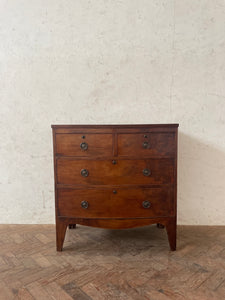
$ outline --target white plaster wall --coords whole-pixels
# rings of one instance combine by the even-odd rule
[[[179,134],[178,224],[225,224],[225,53],[225,0],[156,0],[0,0],[0,173],[0,223],[54,223],[54,197],[51,124],[164,123],[176,122],[180,123]]]

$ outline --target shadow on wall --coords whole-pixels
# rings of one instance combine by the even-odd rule
[[[209,144],[203,142],[181,132],[179,132],[178,143],[178,224],[187,224],[193,225],[197,224],[204,225],[225,225],[225,162],[225,153]]]

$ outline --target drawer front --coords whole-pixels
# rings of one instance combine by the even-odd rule
[[[124,133],[118,134],[118,155],[121,156],[174,156],[176,151],[175,142],[175,133],[156,133],[144,132],[142,133]]]
[[[76,190],[72,189],[58,189],[58,212],[60,216],[92,218],[122,218],[149,217],[174,216],[174,202],[173,189],[170,187],[156,188],[148,188],[142,189],[140,188],[134,189],[80,189]]]
[[[112,134],[91,134],[86,132],[78,134],[56,134],[56,155],[75,156],[80,156],[84,157],[95,156],[111,156],[113,149],[113,143]]]
[[[64,184],[97,185],[113,185],[128,184],[137,185],[141,184],[144,185],[153,184],[174,183],[174,161],[172,158],[164,159],[128,160],[101,160],[97,161],[89,160],[85,160],[65,159],[61,158],[57,160],[57,184]]]

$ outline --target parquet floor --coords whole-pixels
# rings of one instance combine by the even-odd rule
[[[82,300],[95,300],[116,299],[137,300],[198,299],[202,300],[225,299],[225,227],[178,226],[178,250],[170,253],[165,229],[159,229],[154,225],[135,229],[123,230],[107,230],[87,227],[78,225],[76,229],[67,230],[66,238],[63,252],[55,252],[55,227],[51,225],[0,225],[0,300],[19,299],[29,300],[33,299]]]

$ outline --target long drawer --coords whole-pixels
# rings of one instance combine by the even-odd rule
[[[142,185],[155,184],[174,183],[174,162],[173,158],[163,159],[129,160],[130,159],[118,160],[101,160],[97,161],[93,160],[78,160],[70,158],[59,158],[57,161],[57,184],[82,185],[114,185],[127,184]]]
[[[149,217],[174,216],[174,201],[173,188],[170,186],[165,187],[151,188],[152,189],[147,188],[141,189],[142,188],[123,189],[125,188],[113,189],[58,189],[57,193],[58,195],[58,212],[60,216],[92,218],[122,218]]]

